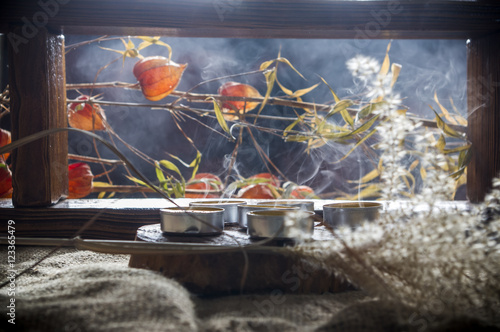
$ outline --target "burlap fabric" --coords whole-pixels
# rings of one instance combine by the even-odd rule
[[[297,295],[285,294],[277,298],[270,294],[257,294],[208,298],[202,298],[192,295],[176,282],[151,271],[128,268],[129,257],[124,255],[109,255],[63,248],[15,282],[15,325],[8,323],[7,308],[11,297],[7,293],[9,286],[0,290],[0,297],[3,314],[0,326],[3,330],[32,331],[330,331],[381,331],[428,330],[431,326],[411,325],[407,319],[412,313],[400,308],[395,313],[395,307],[369,298],[363,292],[357,291],[335,294],[311,295]],[[42,257],[49,249],[33,247],[17,247],[15,270],[20,270]],[[3,249],[1,255],[1,281],[7,279],[7,254]]]

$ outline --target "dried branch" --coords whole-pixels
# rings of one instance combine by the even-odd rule
[[[223,96],[216,94],[201,94],[179,91],[175,91],[170,94],[190,102],[205,103],[212,103],[211,97],[218,101],[235,101],[258,102],[263,102],[264,97],[254,98],[245,97]],[[204,109],[202,110],[185,106],[175,106],[171,104],[154,104],[132,103],[119,102],[99,101],[93,101],[91,103],[113,106],[140,107],[161,108],[175,111],[179,109],[186,111],[190,111],[198,113],[214,113],[213,110]],[[266,104],[305,109],[304,108],[314,109],[318,112],[325,112],[330,111],[333,105],[327,104],[319,104],[307,102],[302,102],[273,97],[267,100]],[[135,90],[141,89],[137,83],[136,84],[115,81],[117,82],[97,83],[67,84],[67,90],[82,89],[113,88],[121,88]],[[423,126],[430,128],[438,128],[436,121],[411,116],[410,118],[423,124]],[[265,115],[245,114],[246,117],[258,117],[264,119],[274,119],[288,121],[295,121],[297,118],[287,117],[272,117]],[[459,132],[464,133],[468,130],[465,126],[460,125],[446,124],[451,128]],[[349,109],[350,114],[355,116],[358,111],[354,109]],[[81,102],[83,101],[68,100],[68,103],[73,102]]]
[[[119,160],[115,160],[98,158],[73,154],[68,154],[68,159],[77,160],[86,162],[99,163],[103,163],[109,165],[122,165],[126,164],[123,161]]]

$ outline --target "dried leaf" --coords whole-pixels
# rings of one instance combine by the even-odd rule
[[[436,122],[439,129],[446,135],[451,137],[458,138],[463,140],[465,138],[463,134],[459,133],[447,125],[441,118],[435,110],[431,108],[434,112],[436,117]]]
[[[387,47],[386,54],[380,70],[379,75],[382,76],[386,76],[388,73],[390,66],[389,52],[391,47],[391,43],[390,41]]]
[[[372,113],[373,111],[377,110],[381,107],[387,103],[384,101],[381,102],[373,103],[369,103],[368,105],[364,107],[359,111],[357,115],[357,119],[360,120],[366,117]]]
[[[222,129],[229,134],[230,134],[230,130],[225,119],[218,103],[213,97],[210,97],[206,99],[208,100],[210,99],[213,101],[214,109],[216,116],[218,122]]]
[[[278,79],[276,79],[276,82],[279,86],[283,92],[289,96],[293,96],[293,91],[285,87],[280,83]]]
[[[332,163],[338,163],[342,161],[348,157],[357,147],[363,143],[376,132],[376,129],[373,129],[373,130],[356,143],[342,158]]]
[[[350,115],[346,108],[345,108],[340,111],[342,117],[347,124],[352,128],[354,128],[354,121],[352,117]]]
[[[300,89],[296,91],[292,94],[292,97],[297,98],[302,96],[308,93],[316,88],[319,84],[319,83],[316,84],[308,88]]]
[[[358,180],[349,180],[346,182],[353,183],[357,183],[364,184],[369,182],[375,179],[380,176],[380,173],[378,169],[374,169],[368,173]]]
[[[325,79],[318,75],[323,82],[329,89],[334,98],[335,103],[339,103],[340,101],[339,97],[338,97],[334,91],[330,86]]]
[[[392,88],[396,82],[398,78],[402,67],[400,64],[394,63],[391,66],[392,78],[390,86]]]
[[[269,98],[275,83],[276,79],[276,68],[273,69],[264,73],[266,80],[267,88],[266,93],[264,97],[264,99],[258,112],[257,115],[261,115],[260,114],[267,102]],[[258,117],[257,116],[255,120],[256,122]]]
[[[436,148],[443,152],[446,145],[446,141],[445,140],[444,135],[440,135],[440,136],[436,144]]]
[[[283,136],[287,136],[287,135],[297,124],[302,123],[304,118],[305,118],[305,114],[303,115],[298,117],[297,119],[284,129],[283,134]]]
[[[435,90],[434,99],[435,101],[439,107],[443,114],[444,118],[448,120],[451,124],[455,124],[456,125],[457,123],[453,117],[452,117],[448,111],[439,101],[437,96],[437,92]]]
[[[180,171],[176,165],[171,162],[167,160],[161,160],[159,163],[159,164],[167,169],[175,172],[183,179],[182,175]],[[157,162],[154,163],[157,165],[157,170],[159,167],[157,164]]]
[[[457,147],[457,148],[450,149],[446,149],[443,151],[445,155],[446,154],[450,154],[458,152],[463,152],[469,149],[470,149],[471,145],[469,144],[466,145]]]
[[[282,57],[278,57],[276,60],[278,61],[286,64],[291,68],[301,77],[305,80],[305,77],[292,65],[288,59]]]

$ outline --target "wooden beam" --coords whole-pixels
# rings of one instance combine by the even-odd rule
[[[144,0],[140,1],[132,0],[8,0],[0,13],[0,33],[7,24],[43,25],[46,17],[48,27],[63,28],[65,33],[80,34],[160,35],[200,37],[271,38],[407,38],[467,38],[500,29],[500,4],[496,1],[433,1],[423,0],[401,1],[385,1],[277,0],[273,1],[241,0],[237,1],[223,0]]]
[[[468,168],[467,187],[467,194],[470,201],[474,203],[483,201],[485,194],[492,188],[492,179],[500,174],[500,32],[479,38],[471,39],[468,43],[468,62],[467,66],[468,76],[467,88],[468,92],[468,137],[472,143],[473,153],[472,160]]]
[[[44,28],[38,28],[36,32],[29,35],[24,32],[22,27],[15,27],[10,31],[24,39],[18,43],[9,42],[9,49],[10,103],[13,141],[43,130],[67,126],[65,78],[64,45],[64,36],[50,33]],[[55,203],[67,196],[68,189],[67,162],[67,133],[59,133],[41,139],[13,151],[12,155],[13,187],[13,203],[16,207],[27,206],[47,206]]]

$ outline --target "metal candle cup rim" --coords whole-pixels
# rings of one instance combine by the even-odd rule
[[[222,200],[213,200],[195,201],[190,203],[190,206],[209,207],[209,206],[216,207],[224,208],[224,223],[238,223],[238,205],[242,205],[246,204],[246,201],[242,200],[220,199]]]
[[[215,205],[213,206],[220,205],[239,205],[246,204],[246,201],[242,200],[209,200],[205,201],[197,201],[189,202],[190,206],[196,206]]]
[[[257,205],[274,206],[297,206],[306,208],[309,212],[314,210],[314,203],[313,201],[303,200],[297,199],[299,200],[274,200],[258,202]],[[310,208],[308,207],[312,207],[312,209]]]
[[[314,228],[314,223],[312,218],[315,214],[314,212],[297,209],[270,209],[268,210],[261,210],[253,211],[248,213],[248,233],[251,237],[258,238],[292,239],[288,232],[290,231],[285,224],[285,218],[287,218],[291,212],[294,213],[302,213],[308,215],[299,221],[298,226],[305,234],[312,235]]]
[[[322,207],[325,208],[331,208],[354,209],[359,208],[357,209],[376,208],[382,208],[383,204],[379,202],[375,202],[367,201],[365,202],[346,202],[332,203],[326,204]]]
[[[188,207],[173,207],[160,209],[161,223],[162,232],[171,234],[194,235],[213,235],[222,233],[224,226],[223,219],[224,209],[215,207],[205,207],[192,206]]]
[[[271,206],[255,204],[240,204],[242,205],[238,205],[238,218],[239,216],[238,222],[241,227],[246,228],[248,223],[247,222],[247,214],[251,212],[259,210],[259,211],[264,210],[274,210],[272,209],[281,210],[299,210],[299,206],[285,206],[281,205]],[[251,210],[254,209],[256,210]]]

